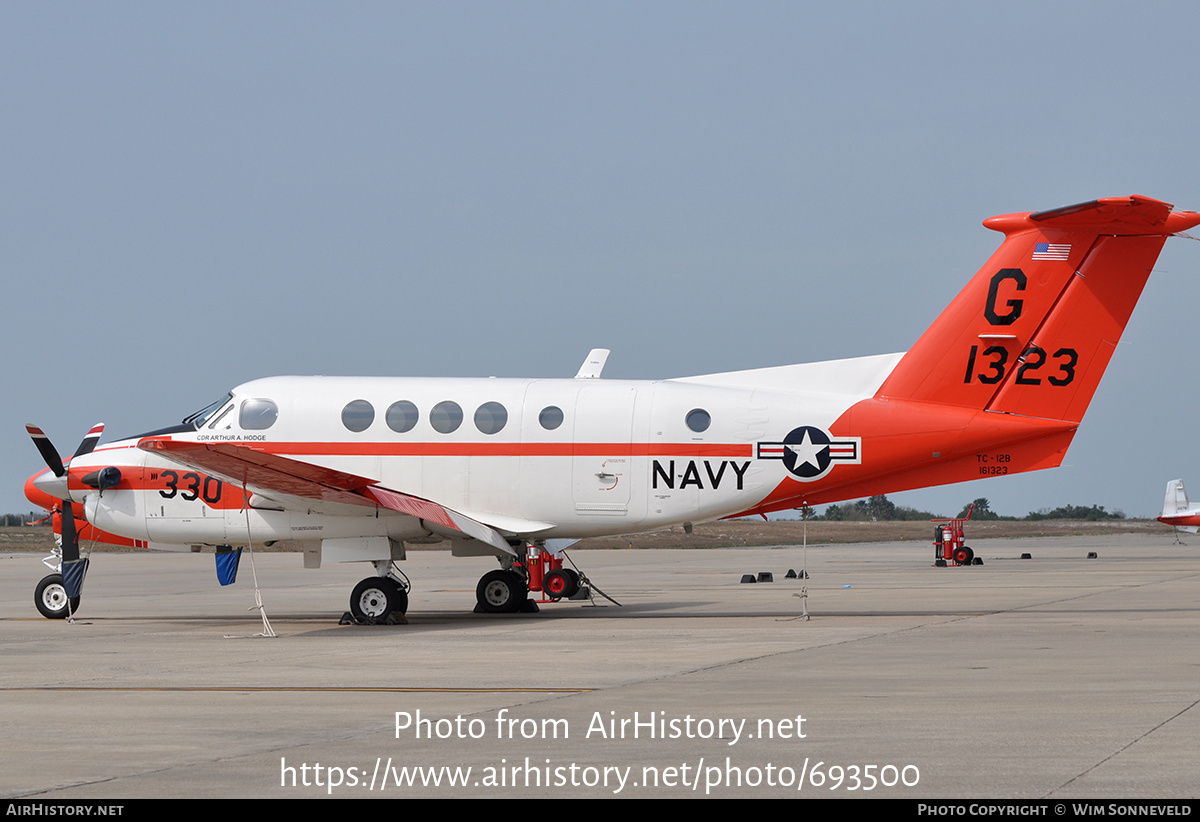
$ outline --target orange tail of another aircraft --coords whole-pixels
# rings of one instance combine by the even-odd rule
[[[1139,196],[1102,199],[1043,212],[1000,215],[983,224],[1006,235],[999,249],[899,362],[872,399],[855,404],[832,427],[838,436],[871,437],[873,459],[842,473],[839,482],[809,496],[811,503],[1058,466],[1087,408],[1164,243],[1168,236],[1200,223],[1200,213],[1171,211],[1170,204]]]

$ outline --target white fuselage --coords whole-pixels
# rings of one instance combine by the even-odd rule
[[[725,517],[754,508],[789,475],[780,458],[760,458],[759,443],[777,441],[801,423],[827,429],[849,406],[875,392],[900,355],[885,356],[664,381],[279,377],[242,384],[198,428],[170,434],[172,438],[247,446],[286,458],[366,478],[382,487],[436,502],[508,534],[540,539],[627,533]],[[72,470],[118,464],[134,488],[86,494],[88,520],[105,531],[153,543],[214,544],[257,542],[387,535],[397,540],[428,535],[422,524],[387,509],[367,517],[361,508],[294,498],[250,486],[251,510],[245,510],[236,477],[209,477],[136,447],[137,439],[102,447],[72,464]],[[267,400],[275,410],[268,426],[249,412],[261,406]],[[805,384],[822,386],[819,392],[804,391]],[[142,471],[141,484],[129,473]]]

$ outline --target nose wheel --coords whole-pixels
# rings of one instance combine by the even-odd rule
[[[44,577],[35,588],[34,601],[38,610],[46,619],[64,619],[78,610],[81,597],[76,597],[68,601],[67,594],[62,575],[57,573]]]

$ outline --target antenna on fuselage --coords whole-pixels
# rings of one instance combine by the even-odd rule
[[[591,350],[585,359],[578,372],[575,376],[575,379],[599,379],[610,353],[609,349],[596,348]]]

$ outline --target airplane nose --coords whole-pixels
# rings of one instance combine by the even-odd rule
[[[60,477],[55,475],[52,470],[46,469],[28,479],[25,485],[25,496],[36,505],[45,509],[55,508],[59,500],[69,499],[66,474]]]

